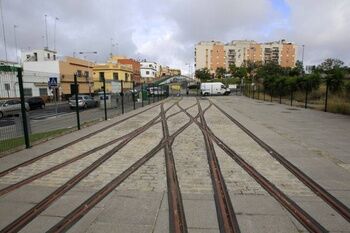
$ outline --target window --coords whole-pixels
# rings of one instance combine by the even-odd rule
[[[37,61],[38,59],[37,53],[35,51],[34,56],[34,61]]]
[[[24,88],[24,96],[32,96],[32,89],[30,88]]]
[[[47,96],[48,94],[47,88],[39,88],[39,95],[42,96]]]
[[[129,77],[128,73],[125,73],[125,81],[128,81],[128,75]]]
[[[47,56],[48,59],[50,59],[50,53],[48,53]]]
[[[9,91],[10,89],[10,84],[9,83],[5,83],[4,86],[6,91]]]
[[[119,80],[119,76],[117,75],[120,75],[116,72],[114,72],[113,75],[113,79],[114,81],[118,81]]]
[[[99,72],[99,81],[102,82],[104,81],[105,76],[104,72]]]
[[[56,55],[53,55],[53,60],[56,60]]]
[[[82,75],[82,71],[81,70],[77,70],[77,77],[81,77]]]
[[[89,76],[89,71],[84,71],[84,77],[88,78]]]
[[[148,71],[146,71],[146,75],[149,75],[151,73]]]

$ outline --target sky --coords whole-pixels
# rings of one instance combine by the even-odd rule
[[[0,0],[2,4],[3,20],[7,48],[8,60],[16,61],[15,34],[17,39],[18,57],[21,50],[42,48],[46,45],[45,34],[45,15],[47,15],[48,43],[50,49],[54,49],[54,37],[56,42],[56,49],[61,56],[71,56],[75,53],[97,51],[97,54],[86,53],[83,57],[96,62],[105,62],[110,53],[127,56],[136,59],[145,59],[155,61],[160,64],[182,69],[183,73],[188,73],[190,67],[193,72],[194,56],[194,46],[198,41],[217,40],[224,42],[240,39],[255,40],[259,42],[275,41],[282,39],[293,42],[300,46],[297,57],[301,60],[301,45],[305,45],[304,60],[306,65],[318,64],[328,57],[338,58],[344,61],[346,65],[350,65],[350,0],[206,0],[123,0]],[[4,37],[1,29],[0,60],[5,60]]]

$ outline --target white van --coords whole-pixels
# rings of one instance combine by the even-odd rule
[[[211,82],[209,83],[201,83],[200,90],[201,88],[201,94],[204,95],[227,95],[231,92],[229,88],[226,88],[226,87],[223,83],[219,82]]]

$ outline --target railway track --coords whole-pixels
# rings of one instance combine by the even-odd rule
[[[240,229],[238,223],[231,201],[230,197],[228,193],[226,185],[222,174],[220,168],[212,140],[208,132],[208,128],[205,120],[203,111],[199,102],[197,98],[198,109],[199,111],[201,124],[203,128],[202,132],[204,138],[209,166],[212,182],[214,193],[214,197],[217,211],[219,226],[221,232],[230,233],[240,233]],[[208,108],[212,105],[210,104]]]
[[[104,154],[98,159],[69,180],[36,205],[4,228],[0,232],[18,232],[56,201],[88,175],[131,141],[134,137],[147,130],[156,124],[162,123],[163,137],[158,144],[139,159],[73,210],[47,232],[66,232],[86,214],[109,194],[125,181],[129,176],[135,172],[160,151],[164,150],[166,169],[168,193],[169,217],[169,232],[187,232],[187,226],[185,214],[172,150],[172,146],[175,138],[191,125],[195,123],[202,132],[206,148],[207,156],[212,183],[217,216],[220,232],[240,232],[240,230],[223,175],[220,170],[220,165],[218,161],[214,147],[214,142],[230,157],[240,166],[275,199],[287,210],[310,232],[328,232],[324,227],[253,167],[216,135],[213,132],[207,124],[204,115],[207,110],[214,106],[221,111],[217,105],[209,100],[209,105],[203,110],[198,99],[196,103],[185,108],[180,106],[181,98],[165,110],[163,102],[153,107],[160,106],[160,113],[155,117],[144,125],[123,136],[119,137],[46,170],[0,190],[0,197],[5,194],[78,160],[83,158],[106,147],[118,143],[116,146]],[[170,135],[167,122],[171,118],[183,112],[189,117],[189,121]],[[274,157],[271,153],[278,153],[260,139],[254,135],[259,146],[265,145],[264,149],[267,150],[270,155]],[[181,110],[166,116],[166,112],[176,105]],[[196,106],[198,107],[198,113],[191,115],[188,110]],[[233,122],[236,122],[244,128],[240,123],[231,117]],[[226,113],[225,116],[229,117],[230,115]]]
[[[2,177],[22,167],[27,166],[46,157],[64,149],[75,144],[91,137],[108,129],[111,127],[115,126],[124,122],[147,111],[156,107],[160,105],[160,103],[145,109],[137,113],[131,115],[127,117],[112,124],[95,131],[84,136],[74,140],[61,146],[47,152],[36,157],[31,159],[12,167],[0,172],[0,177]]]
[[[166,122],[165,113],[162,109],[163,130],[164,130],[163,138],[159,144],[132,165],[97,192],[75,209],[67,215],[59,222],[51,228],[48,232],[51,233],[65,232],[83,217],[90,210],[95,206],[132,174],[163,148],[165,152],[166,159],[171,163],[167,157],[171,157],[171,147],[176,137],[193,123],[193,119],[190,120],[171,135],[166,132]],[[187,232],[186,222],[181,200],[181,194],[177,186],[169,185],[168,188],[168,193],[178,192],[176,196],[180,194],[180,199],[175,198],[172,204],[169,202],[169,206],[173,205],[177,206],[174,208],[169,208],[169,217],[170,221],[169,223],[170,227],[169,228],[170,232]],[[168,177],[174,178],[174,176],[168,173]],[[176,177],[176,171],[174,168],[173,173]],[[198,119],[199,114],[193,118]],[[181,216],[181,220],[177,219]],[[173,164],[170,166],[174,166],[174,162]],[[176,208],[179,211],[175,211]]]
[[[201,123],[193,119],[194,121],[204,134],[206,134],[222,149],[232,158],[236,161],[239,166],[240,166],[253,178],[271,195],[287,209],[305,228],[311,232],[316,232],[320,233],[323,232],[328,232],[326,229],[300,207],[292,200],[280,190],[275,186],[256,170],[241,158],[235,151],[230,148],[215,135],[206,124],[205,119]],[[185,109],[181,108],[188,117],[193,118]],[[218,218],[221,217],[218,210]]]
[[[28,184],[53,172],[58,170],[90,155],[107,147],[112,145],[133,135],[135,131],[135,130],[123,136],[122,136],[107,142],[101,145],[81,154],[65,161],[39,173],[38,173],[18,182],[8,186],[0,190],[0,197],[27,184]],[[159,123],[161,121],[154,121],[160,118],[159,114],[157,117],[156,117],[148,123],[154,125]],[[176,102],[170,106],[166,111],[170,110],[172,107],[176,105]],[[169,118],[172,117],[181,112],[182,111],[179,111],[175,113],[177,114],[169,115]]]
[[[331,207],[347,220],[350,223],[350,209],[327,191],[321,186],[303,172],[298,168],[286,159],[279,153],[249,130],[249,129],[244,126],[238,121],[226,112],[216,104],[210,101],[215,107],[231,121],[236,125],[250,137],[258,144],[269,154],[288,170],[310,189],[313,192],[327,203]]]
[[[138,135],[143,132],[150,128],[157,119],[161,117],[161,113],[158,116],[154,118],[149,122],[145,125],[135,130],[125,138],[116,146],[107,152],[94,162],[90,165],[81,171],[76,175],[45,198],[18,218],[12,222],[3,229],[0,232],[17,232],[24,227],[36,217],[45,210],[54,202],[66,193],[98,167],[106,161]],[[177,103],[175,103],[168,108],[169,109],[174,106]]]

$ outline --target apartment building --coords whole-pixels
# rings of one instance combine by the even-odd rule
[[[156,62],[150,62],[144,61],[142,62],[141,63],[141,67],[140,69],[141,77],[143,80],[144,81],[149,82],[155,79],[156,78],[160,68]]]
[[[43,49],[38,49],[27,51],[22,53],[23,72],[24,90],[25,96],[52,96],[52,91],[49,90],[48,83],[49,78],[56,77],[58,82],[57,95],[62,97],[63,99],[69,97],[75,89],[74,86],[74,74],[77,74],[77,79],[79,87],[79,93],[84,94],[90,94],[93,92],[92,69],[95,63],[83,59],[72,57],[68,57],[58,58],[55,51],[45,48]]]
[[[232,63],[239,67],[247,61],[266,63],[273,62],[282,66],[283,67],[295,67],[297,48],[295,44],[282,40],[273,42],[261,43],[251,40],[235,40],[225,44],[219,41],[199,42],[195,47],[195,69],[208,68],[213,74],[219,66],[227,69]]]
[[[112,91],[112,82],[125,81],[124,85],[123,83],[123,88],[127,89],[131,89],[132,87],[132,81],[133,69],[132,65],[128,64],[121,64],[116,62],[112,59],[107,62],[108,63],[102,64],[96,64],[93,69],[93,73],[94,89],[95,92],[99,92],[102,91],[103,84],[103,80],[105,80],[106,86],[106,92],[111,93]]]

